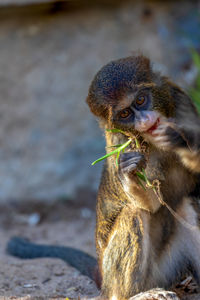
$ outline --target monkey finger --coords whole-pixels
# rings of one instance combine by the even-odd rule
[[[135,171],[136,171],[137,167],[137,164],[133,164],[127,167],[122,170],[123,172],[124,173],[128,173],[126,174],[131,173]]]
[[[158,138],[160,139],[156,139],[153,141],[154,143],[157,147],[162,146],[170,146],[171,145],[170,141],[166,138]]]
[[[163,139],[155,139],[154,142],[155,146],[161,149],[163,149],[167,150],[171,148],[172,148],[172,146],[170,142],[167,138]]]
[[[139,162],[133,162],[128,164],[123,166],[124,167],[120,166],[121,171],[126,173],[137,169],[138,163]]]
[[[129,173],[135,171],[137,170],[135,169],[139,169],[143,166],[141,162],[140,164],[140,160],[139,162],[133,162],[129,164],[125,165],[122,167],[120,165],[121,172],[125,173]]]
[[[154,137],[154,141],[157,142],[164,142],[169,141],[169,138],[165,135],[161,136],[158,136]]]
[[[152,132],[153,137],[155,134],[155,136],[158,135],[162,135],[166,133],[166,126],[161,126],[159,127]]]
[[[129,153],[124,153],[120,155],[119,164],[121,168],[123,168],[133,163],[136,163],[136,165],[139,161],[144,160],[144,155],[138,152],[127,152]]]
[[[171,144],[168,142],[161,142],[157,144],[158,147],[163,150],[169,150],[171,148]]]
[[[158,125],[158,127],[154,130],[163,130],[167,127],[167,123],[162,123]]]
[[[141,161],[142,158],[140,157],[133,157],[129,159],[124,161],[120,161],[120,166],[121,168],[125,168],[133,164],[136,164],[136,166],[138,162]]]
[[[167,126],[166,133],[170,140],[173,145],[177,147],[186,147],[187,145],[187,140],[185,139],[183,134],[179,131],[172,129],[174,128],[168,127]]]
[[[124,160],[132,159],[133,157],[135,158],[139,157],[140,159],[142,155],[140,152],[136,151],[130,151],[132,152],[127,152],[123,153],[120,155],[120,159],[121,161]]]
[[[145,160],[144,155],[139,152],[128,152],[130,153],[125,153],[120,156],[119,167],[121,172],[126,173],[130,173],[140,168],[145,167]]]

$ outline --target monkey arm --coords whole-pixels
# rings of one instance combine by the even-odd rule
[[[125,186],[129,183],[119,179],[118,172],[114,174],[112,172],[113,170],[117,171],[116,165],[114,168],[108,168],[106,163],[103,173],[98,196],[97,211],[96,244],[98,257],[100,276],[102,279],[101,288],[103,299],[114,299],[118,300],[131,298],[138,293],[158,286],[157,280],[160,276],[154,278],[152,266],[154,265],[152,252],[154,245],[149,238],[150,226],[152,214],[145,210],[140,208],[140,204],[137,205],[136,201],[141,201],[144,197],[146,202],[152,201],[154,194],[152,190],[144,190],[139,186],[137,182],[130,178],[130,193],[128,197]],[[168,297],[169,292],[159,291],[151,291],[143,294],[143,299],[149,299],[149,295],[152,293],[155,299],[177,299],[173,293],[173,298]],[[159,228],[160,220],[159,223],[152,228]],[[157,231],[157,237],[163,236]],[[167,293],[166,298],[163,298],[163,293]],[[171,214],[167,220],[172,218]],[[132,156],[134,158],[134,151]]]
[[[153,141],[157,147],[168,151],[172,151],[176,153],[180,158],[183,164],[191,171],[198,173],[200,172],[200,123],[199,119],[194,117],[192,123],[191,120],[186,120],[184,125],[182,120],[177,124],[173,122],[167,122],[160,125],[154,132],[152,137]]]
[[[180,156],[181,160],[185,166],[191,170],[192,171],[196,173],[200,173],[200,151],[196,152],[191,152],[187,150],[183,149],[178,149],[180,150],[177,150],[178,155]]]
[[[122,218],[121,214],[123,215],[127,207],[131,207],[131,211],[137,211],[141,208],[147,211],[155,211],[160,204],[157,198],[152,190],[145,190],[132,178],[127,176],[127,178],[120,178],[119,173],[123,174],[120,166],[122,162],[122,158],[120,160],[119,171],[114,164],[112,169],[106,161],[104,168],[103,173],[98,195],[97,208],[97,215],[96,238],[96,245],[98,257],[100,273],[102,274],[102,263],[104,255],[104,250],[107,246],[109,242],[110,237],[115,227],[118,222],[119,218]],[[131,152],[133,157],[136,152]],[[126,157],[125,152],[122,156]],[[130,152],[129,155],[130,158]]]
[[[130,205],[137,208],[143,209],[150,212],[154,213],[161,205],[155,193],[151,187],[145,187],[145,189],[141,186],[140,185],[136,176],[134,177],[136,178],[131,180],[128,176],[126,178],[122,180],[124,187],[125,192],[129,200]]]
[[[184,165],[192,171],[196,173],[200,173],[200,121],[199,124],[194,122],[193,126],[191,126],[188,128],[182,128],[181,131],[183,134],[183,138],[182,147],[177,147],[176,152],[179,156]]]
[[[188,95],[181,89],[177,86],[171,82],[167,82],[171,88],[172,96],[176,103],[175,116],[175,126],[177,126],[177,131],[170,127],[166,128],[166,134],[169,138],[170,143],[174,147],[175,151],[178,155],[185,166],[190,170],[196,173],[200,173],[200,117],[192,101]]]
[[[176,131],[172,128],[170,128],[170,127],[166,129],[166,133],[169,138],[169,140],[174,147],[176,153],[177,153],[180,158],[182,162],[187,168],[196,173],[200,173],[200,124],[194,122],[193,126],[187,126],[189,127],[182,126],[181,125],[180,130]]]
[[[123,153],[120,157],[119,171],[118,175],[122,184],[123,188],[128,200],[130,205],[134,207],[146,210],[150,212],[154,212],[160,207],[160,203],[156,195],[151,187],[150,188],[146,187],[146,188],[142,187],[139,179],[136,174],[136,171],[140,170],[146,166],[146,161],[144,155],[139,152],[126,152],[128,153]]]

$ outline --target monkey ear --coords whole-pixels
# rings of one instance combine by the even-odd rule
[[[187,120],[190,116],[188,115],[191,115],[191,119],[193,115],[193,117],[198,117],[198,112],[193,102],[189,96],[185,91],[175,84],[168,80],[168,85],[170,89],[171,98],[174,103],[175,108],[176,112],[176,116],[182,118],[187,118]]]
[[[149,58],[146,57],[142,55],[141,55],[137,57],[134,57],[135,65],[136,74],[138,74],[137,78],[137,81],[136,78],[133,79],[136,80],[137,82],[138,78],[140,81],[151,81],[152,79],[152,74],[153,76],[151,65]]]
[[[86,101],[92,113],[99,118],[108,118],[108,109],[106,105],[107,104],[103,102],[105,101],[98,101],[98,98],[95,98],[93,94],[89,92],[88,97],[87,95]]]
[[[138,60],[140,65],[143,65],[141,66],[147,70],[150,70],[151,68],[150,59],[142,55],[141,55],[137,57]]]
[[[139,51],[140,52],[136,51],[132,51],[132,56],[128,57],[127,56],[127,60],[133,60],[136,66],[142,67],[142,69],[149,70],[151,70],[151,63],[149,58],[145,56]]]

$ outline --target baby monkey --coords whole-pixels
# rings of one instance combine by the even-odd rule
[[[190,272],[200,285],[200,118],[191,100],[178,86],[174,84],[166,77],[160,75],[152,70],[149,59],[143,56],[132,56],[110,62],[97,73],[90,87],[87,102],[93,114],[98,117],[102,129],[119,129],[124,132],[115,132],[105,131],[107,149],[111,146],[124,143],[128,138],[137,136],[140,141],[146,143],[147,152],[143,153],[130,148],[120,155],[119,166],[116,166],[115,158],[111,157],[105,162],[98,194],[97,209],[96,242],[99,270],[101,281],[101,299],[123,300],[128,299],[178,299],[175,293],[166,291],[186,273]],[[136,172],[144,169],[149,181],[157,180],[160,184],[161,201],[152,188],[144,188],[138,184],[138,178]],[[174,217],[172,210],[178,218]],[[161,204],[165,202],[167,206]]]

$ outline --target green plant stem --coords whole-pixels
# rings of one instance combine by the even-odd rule
[[[99,162],[111,156],[116,154],[117,155],[116,160],[116,164],[118,167],[118,163],[119,157],[121,152],[124,152],[125,148],[133,141],[131,139],[127,139],[129,140],[123,144],[113,145],[106,148],[116,148],[116,149],[110,152],[105,155],[94,161],[91,165],[94,165]],[[138,176],[138,182],[145,191],[147,186],[154,189],[155,188],[150,182],[148,179],[144,169],[142,169],[142,172],[137,171],[136,174],[137,178]],[[125,133],[121,130],[117,129],[107,129],[107,131],[117,133],[119,132],[123,134]],[[137,138],[135,138],[135,142],[137,150],[138,149],[140,149],[140,144]],[[144,185],[143,182],[146,184],[146,188]]]
[[[112,155],[117,154],[124,150],[132,141],[129,139],[128,141],[120,146],[116,149],[101,157],[93,162],[91,165],[95,165],[96,163],[105,159]]]

